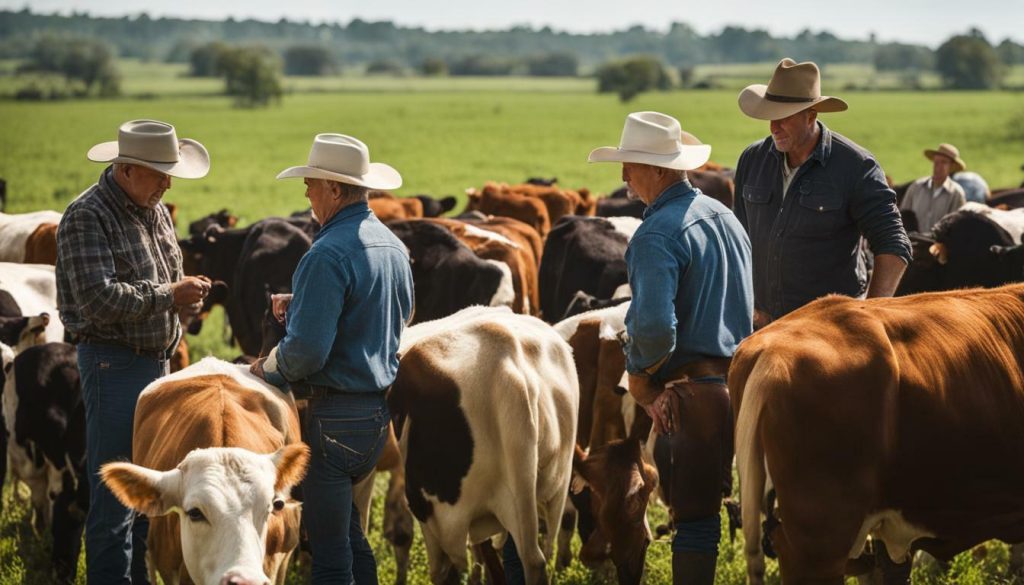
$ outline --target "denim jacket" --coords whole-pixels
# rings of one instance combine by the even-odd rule
[[[730,210],[684,181],[667,188],[645,212],[644,220],[631,239],[626,254],[629,281],[633,296],[626,318],[627,339],[625,345],[627,372],[638,375],[651,374],[656,381],[665,382],[664,377],[681,366],[698,359],[731,357],[739,343],[752,332],[753,296],[751,277],[750,243],[742,227]],[[650,369],[668,356],[667,360],[653,373]]]
[[[899,256],[909,263],[912,258],[911,248],[898,211],[894,191],[888,187],[882,170],[871,154],[850,140],[829,130],[820,120],[820,140],[809,159],[798,169],[784,198],[782,191],[783,154],[776,149],[770,136],[749,146],[740,156],[736,173],[736,215],[748,232],[752,244],[754,289],[757,307],[776,319],[825,294],[836,293],[856,297],[866,293],[868,280],[865,258],[861,248],[862,235],[866,238],[873,253]]]
[[[372,214],[364,201],[345,207],[327,222],[316,236],[310,249],[302,258],[293,276],[292,284],[294,296],[287,310],[286,335],[272,352],[264,366],[266,380],[283,388],[288,381],[329,387],[347,392],[379,392],[391,385],[397,372],[400,335],[411,314],[413,302],[413,282],[408,254],[402,242]]]

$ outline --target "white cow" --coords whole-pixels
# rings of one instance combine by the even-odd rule
[[[406,468],[406,492],[412,512],[422,524],[433,583],[441,583],[468,568],[466,541],[477,544],[507,532],[515,540],[529,585],[546,582],[545,559],[550,557],[570,483],[579,393],[570,347],[545,323],[533,317],[514,314],[506,309],[470,307],[448,317],[410,327],[402,336],[400,368],[389,399]],[[548,529],[542,550],[538,545],[539,509]]]
[[[45,341],[61,343],[64,339],[64,326],[58,317],[55,272],[54,266],[38,264],[25,264],[6,262],[0,262],[0,292],[7,292],[18,305],[22,316],[32,316],[47,313],[50,317],[45,332]]]
[[[46,210],[21,214],[12,214],[0,213],[0,262],[15,262],[20,263],[25,261],[28,239],[42,224],[59,224],[62,214],[58,212]]]

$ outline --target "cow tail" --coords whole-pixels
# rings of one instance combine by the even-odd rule
[[[742,389],[742,402],[739,408],[736,432],[736,446],[737,464],[740,480],[740,493],[742,513],[742,526],[744,537],[744,551],[747,563],[749,585],[763,585],[765,569],[764,552],[762,548],[762,529],[761,516],[765,502],[764,498],[767,479],[764,451],[759,432],[761,415],[768,393],[769,385],[777,366],[769,355],[760,354]]]

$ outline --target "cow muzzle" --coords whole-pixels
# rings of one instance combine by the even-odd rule
[[[237,567],[229,570],[220,580],[219,585],[271,585],[271,581],[262,572],[242,567]]]

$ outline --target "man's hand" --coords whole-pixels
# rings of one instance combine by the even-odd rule
[[[206,276],[186,276],[181,280],[174,283],[171,286],[174,307],[181,307],[199,303],[208,295],[211,287],[211,281]]]
[[[279,323],[284,324],[285,322],[287,309],[293,297],[293,294],[272,294],[271,297],[272,309],[272,313]]]
[[[675,429],[671,411],[671,400],[670,391],[664,391],[653,402],[643,407],[654,423],[654,431],[659,434],[666,435],[671,434]]]
[[[261,379],[266,380],[265,374],[263,369],[263,365],[267,358],[265,357],[261,357],[256,360],[250,367],[250,373],[257,377]]]

